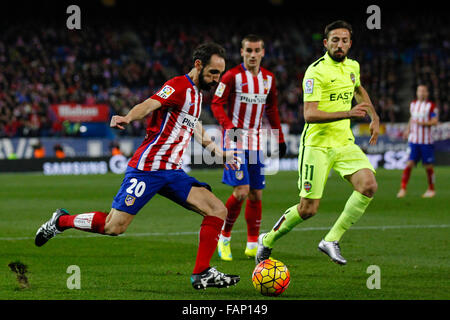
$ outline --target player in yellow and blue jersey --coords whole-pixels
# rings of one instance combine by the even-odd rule
[[[339,241],[346,230],[360,218],[372,200],[377,188],[374,170],[367,157],[355,142],[350,126],[351,119],[364,118],[367,114],[371,117],[370,129],[371,135],[370,144],[376,144],[379,132],[379,118],[375,111],[367,92],[360,83],[360,68],[358,62],[346,57],[351,46],[352,26],[344,21],[338,20],[328,25],[325,29],[324,45],[327,51],[325,55],[310,65],[305,74],[303,82],[305,126],[301,138],[299,153],[299,176],[298,185],[300,192],[300,202],[286,210],[270,232],[260,234],[258,241],[258,248],[255,260],[259,262],[269,257],[275,242],[298,224],[316,214],[330,170],[332,169],[353,186],[354,191],[348,200],[343,211],[329,232],[319,244],[318,249],[328,255],[332,261],[344,265],[347,261],[341,255]],[[353,97],[358,104],[352,108]]]

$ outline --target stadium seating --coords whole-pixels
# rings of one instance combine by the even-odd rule
[[[323,54],[321,33],[324,26],[316,20],[287,18],[274,23],[249,20],[242,22],[230,16],[210,24],[192,18],[170,24],[163,17],[150,21],[138,20],[126,25],[97,20],[97,25],[85,25],[82,31],[70,31],[58,28],[50,22],[43,22],[39,29],[28,23],[11,25],[0,33],[0,137],[72,136],[66,127],[48,116],[49,104],[65,102],[86,103],[105,103],[110,106],[112,113],[124,114],[134,105],[150,96],[169,78],[189,71],[192,49],[201,42],[212,40],[224,45],[228,55],[227,68],[231,67],[242,60],[239,54],[240,40],[244,33],[258,32],[265,38],[266,54],[263,65],[276,73],[279,95],[279,105],[282,122],[290,124],[291,133],[298,133],[303,129],[302,104],[300,82],[308,65]],[[448,91],[449,82],[448,59],[449,43],[444,41],[445,23],[437,18],[432,24],[424,19],[411,22],[405,17],[379,31],[365,29],[355,30],[354,43],[350,56],[357,58],[361,65],[362,82],[370,94],[383,122],[407,121],[407,99],[412,97],[416,83],[424,82],[430,85],[431,98],[437,102],[441,110],[441,121],[449,120]],[[146,126],[141,122],[128,127],[121,135],[132,136],[143,136]],[[204,101],[204,110],[202,116],[204,123],[214,122],[209,109],[211,94],[206,94]],[[407,95],[398,95],[405,83],[410,84],[406,91]],[[405,82],[405,74],[411,76],[410,82]],[[421,36],[413,32],[419,29]]]

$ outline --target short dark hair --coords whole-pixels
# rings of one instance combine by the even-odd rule
[[[324,36],[325,39],[328,39],[328,36],[331,31],[335,29],[344,28],[348,30],[350,34],[350,39],[352,36],[352,34],[353,32],[351,24],[345,21],[341,20],[337,20],[329,24],[325,27]]]
[[[224,48],[220,45],[216,43],[212,42],[207,42],[201,44],[197,46],[193,53],[193,62],[195,63],[196,60],[200,60],[204,66],[208,65],[210,61],[212,55],[216,54],[224,59],[226,58],[226,53]]]
[[[248,34],[242,39],[241,43],[241,47],[244,48],[244,45],[246,41],[253,42],[257,42],[261,41],[262,42],[262,46],[264,49],[264,40],[259,35],[253,34]]]

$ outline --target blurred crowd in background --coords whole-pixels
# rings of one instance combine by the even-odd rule
[[[257,33],[265,39],[265,56],[262,65],[275,73],[279,95],[278,99],[281,121],[288,124],[292,134],[299,134],[304,126],[301,82],[307,66],[324,54],[322,39],[326,21],[309,17],[298,19],[288,17],[276,20],[256,18],[245,20],[236,18],[201,20],[196,17],[173,19],[159,17],[131,22],[103,21],[83,25],[82,30],[70,30],[44,21],[38,26],[26,22],[3,26],[0,35],[0,137],[26,137],[71,136],[78,134],[70,124],[57,122],[48,114],[49,106],[54,103],[71,102],[83,104],[105,103],[111,107],[111,114],[126,114],[131,107],[151,96],[168,78],[186,73],[192,68],[192,52],[197,45],[205,41],[216,41],[227,49],[227,70],[240,63],[240,41],[247,33]],[[367,89],[383,123],[408,122],[409,103],[414,97],[416,84],[423,83],[429,86],[430,98],[438,105],[441,121],[450,121],[448,92],[450,85],[448,23],[442,18],[419,17],[404,17],[384,23],[381,30],[369,30],[363,25],[354,25],[353,47],[348,55],[361,63],[361,83]],[[210,111],[212,92],[205,94],[202,118],[204,124],[216,123]],[[146,123],[135,121],[121,134],[127,136],[144,136]]]

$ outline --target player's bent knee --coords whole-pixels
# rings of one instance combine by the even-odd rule
[[[118,227],[114,226],[109,227],[105,226],[104,234],[112,236],[117,236],[125,232],[124,231],[124,230]]]
[[[234,197],[239,201],[243,201],[244,200],[248,197],[250,190],[249,186],[247,185],[240,185],[242,186],[238,186],[234,187],[233,192]]]
[[[316,205],[313,203],[302,203],[298,205],[297,209],[301,218],[304,220],[308,219],[314,216],[317,212],[317,205]]]
[[[223,204],[221,205],[216,206],[212,209],[211,214],[213,216],[215,216],[223,220],[225,220],[228,213],[228,211],[226,207]]]
[[[104,233],[107,235],[113,236],[117,236],[124,233],[125,232],[127,228],[125,225],[116,223],[111,223],[111,222],[105,224]]]
[[[374,180],[370,180],[366,182],[365,182],[362,188],[361,193],[366,196],[371,198],[372,197],[373,197],[376,192],[378,188],[377,182]]]
[[[300,212],[300,217],[304,220],[308,219],[314,216],[317,213],[314,211],[304,211]]]
[[[248,195],[248,199],[251,201],[258,201],[262,200],[262,190],[257,190],[253,189],[252,191],[251,189]]]

